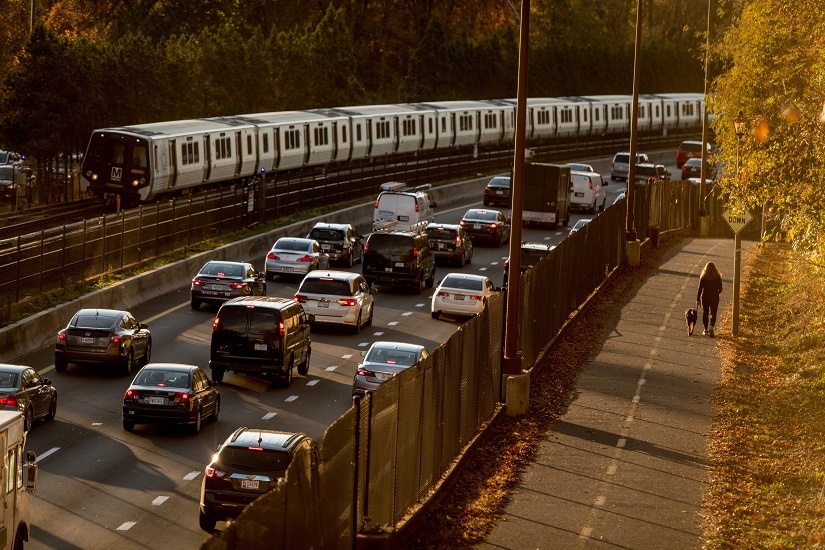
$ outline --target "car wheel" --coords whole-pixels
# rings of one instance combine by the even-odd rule
[[[192,299],[190,303],[190,307],[194,310],[198,310],[199,309],[201,305],[201,301],[199,300]]]
[[[593,204],[589,210],[591,214],[595,214],[597,210],[597,200],[594,199],[594,203]]]
[[[371,305],[369,311],[369,315],[367,320],[365,324],[363,326],[368,327],[372,326],[373,320],[374,311],[374,307],[375,306]]]
[[[428,288],[432,288],[434,285],[436,271],[434,267],[430,274],[430,276],[425,282],[425,287]]]
[[[56,358],[55,361],[55,368],[57,372],[64,372],[67,370],[68,366],[68,362],[64,359],[60,358]]]
[[[467,264],[471,264],[472,262],[473,254],[473,250],[471,247],[469,255],[466,262]]]
[[[353,327],[353,333],[357,335],[358,334],[360,334],[362,322],[362,317],[360,311],[359,314],[355,323]]]
[[[419,295],[423,292],[424,283],[423,274],[419,274],[417,278],[414,281],[412,287],[414,293]]]
[[[438,320],[440,317],[440,312],[436,311],[433,311],[431,314],[432,318]]]
[[[311,353],[311,347],[307,350],[307,354],[304,362],[298,365],[298,373],[303,376],[306,376],[308,373],[310,361]]]
[[[134,422],[123,419],[122,424],[125,431],[131,432],[133,431],[135,427],[135,423]]]
[[[220,399],[218,398],[215,403],[214,408],[210,416],[209,420],[214,423],[218,421],[220,410]]]
[[[214,531],[217,521],[216,519],[205,515],[203,513],[199,513],[199,525],[201,529],[210,533]]]
[[[17,529],[14,541],[13,550],[24,550],[24,539],[22,529],[22,527]]]
[[[33,412],[31,408],[27,408],[24,417],[24,432],[30,431],[33,425]]]
[[[220,368],[213,368],[212,371],[212,378],[216,383],[220,383],[223,381],[224,373],[224,369]]]
[[[606,205],[606,197],[605,197],[602,202],[601,206],[599,210],[600,212],[604,212]]]
[[[353,249],[351,246],[349,254],[348,252],[347,267],[352,268],[355,262],[354,259],[354,247]]]
[[[261,285],[261,296],[266,296],[267,294],[267,285],[264,283],[265,284]]]
[[[283,387],[288,388],[291,386],[292,378],[293,374],[294,358],[294,354],[290,359],[289,364],[287,368],[287,372],[283,375],[282,379],[282,383]]]
[[[134,351],[130,348],[125,359],[123,368],[122,373],[127,376],[131,374],[132,372],[134,361]]]
[[[363,246],[359,246],[359,252],[358,259],[358,263],[363,263]]]
[[[49,409],[45,417],[46,420],[49,421],[53,420],[56,416],[57,398],[56,396],[53,396],[50,404]]]
[[[149,363],[151,358],[151,353],[152,343],[151,338],[147,342],[145,352],[140,361],[141,366],[144,366]]]
[[[200,408],[197,411],[194,424],[190,427],[193,435],[196,435],[200,433],[202,425],[202,412]]]

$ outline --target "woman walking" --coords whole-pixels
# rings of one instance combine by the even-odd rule
[[[713,262],[708,262],[703,269],[701,273],[697,297],[697,309],[701,303],[703,310],[702,317],[704,328],[703,334],[713,337],[719,302],[719,296],[722,291],[722,281],[721,274],[718,270]]]

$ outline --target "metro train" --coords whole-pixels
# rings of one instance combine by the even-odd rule
[[[118,194],[125,205],[134,205],[225,183],[248,180],[262,174],[409,153],[513,144],[517,100],[502,99],[357,106],[263,113],[162,122],[95,130],[92,134],[81,168],[81,188],[99,195]],[[621,95],[527,99],[526,138],[528,145],[548,140],[573,137],[629,135],[632,97]],[[698,93],[648,94],[639,97],[638,131],[649,133],[701,129],[704,97]]]

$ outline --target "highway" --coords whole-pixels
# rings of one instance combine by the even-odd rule
[[[38,454],[39,476],[37,492],[32,498],[32,534],[27,548],[94,549],[141,549],[198,548],[209,536],[198,527],[198,500],[203,469],[216,447],[238,426],[249,426],[303,432],[318,440],[326,428],[351,405],[351,383],[361,352],[376,340],[399,340],[422,344],[432,351],[458,329],[461,321],[444,315],[439,321],[430,318],[430,288],[418,297],[403,289],[381,286],[376,296],[374,324],[357,335],[332,328],[313,328],[313,353],[308,376],[295,375],[291,388],[281,388],[260,379],[228,373],[219,388],[223,399],[218,423],[205,423],[200,435],[190,435],[185,428],[139,425],[132,434],[123,430],[121,423],[122,396],[131,379],[98,368],[71,365],[65,374],[54,371],[52,346],[19,359],[52,380],[58,391],[57,418],[51,422],[36,422],[26,446]],[[140,322],[148,322],[153,338],[152,360],[196,364],[208,371],[211,325],[217,308],[204,306],[199,312],[189,309],[188,285],[130,310]],[[436,281],[452,270],[489,275],[496,285],[502,285],[503,263],[509,249],[476,245],[472,263],[461,268],[438,265]],[[525,227],[521,240],[557,243],[569,233],[567,227],[554,230]],[[277,279],[268,283],[267,294],[292,298],[301,279]],[[437,211],[436,221],[456,224],[468,207],[481,207],[480,195],[477,202]],[[625,183],[609,181],[609,159],[593,163],[609,183],[607,205],[625,188]],[[244,258],[262,269],[265,250],[256,258]],[[570,227],[580,218],[593,216],[574,212]],[[668,163],[675,179],[679,172]]]

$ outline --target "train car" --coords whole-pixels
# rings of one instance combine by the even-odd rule
[[[663,131],[672,128],[677,129],[696,128],[702,126],[703,108],[703,95],[695,93],[674,93],[670,94],[656,94],[657,97],[661,99],[664,112],[664,120]]]
[[[422,104],[435,110],[437,114],[439,135],[436,148],[441,149],[453,147],[470,147],[479,144],[481,128],[480,117],[481,110],[487,105],[476,101],[437,101]]]
[[[490,105],[488,106],[481,105],[480,120],[480,133],[479,144],[484,145],[488,144],[505,145],[513,142],[515,133],[515,105],[511,102],[504,100],[485,100],[479,103]]]
[[[602,96],[579,96],[583,99],[591,103],[594,113],[594,117],[598,116],[599,126],[604,130],[600,133],[611,135],[629,133],[630,127],[632,97],[623,95],[604,95]]]
[[[349,117],[356,136],[356,142],[363,137],[366,141],[366,148],[358,151],[365,153],[364,157],[377,157],[385,155],[418,151],[422,140],[422,128],[421,119],[423,112],[401,105],[369,105],[363,106],[340,107],[335,110]],[[353,151],[353,158],[359,158]]]

